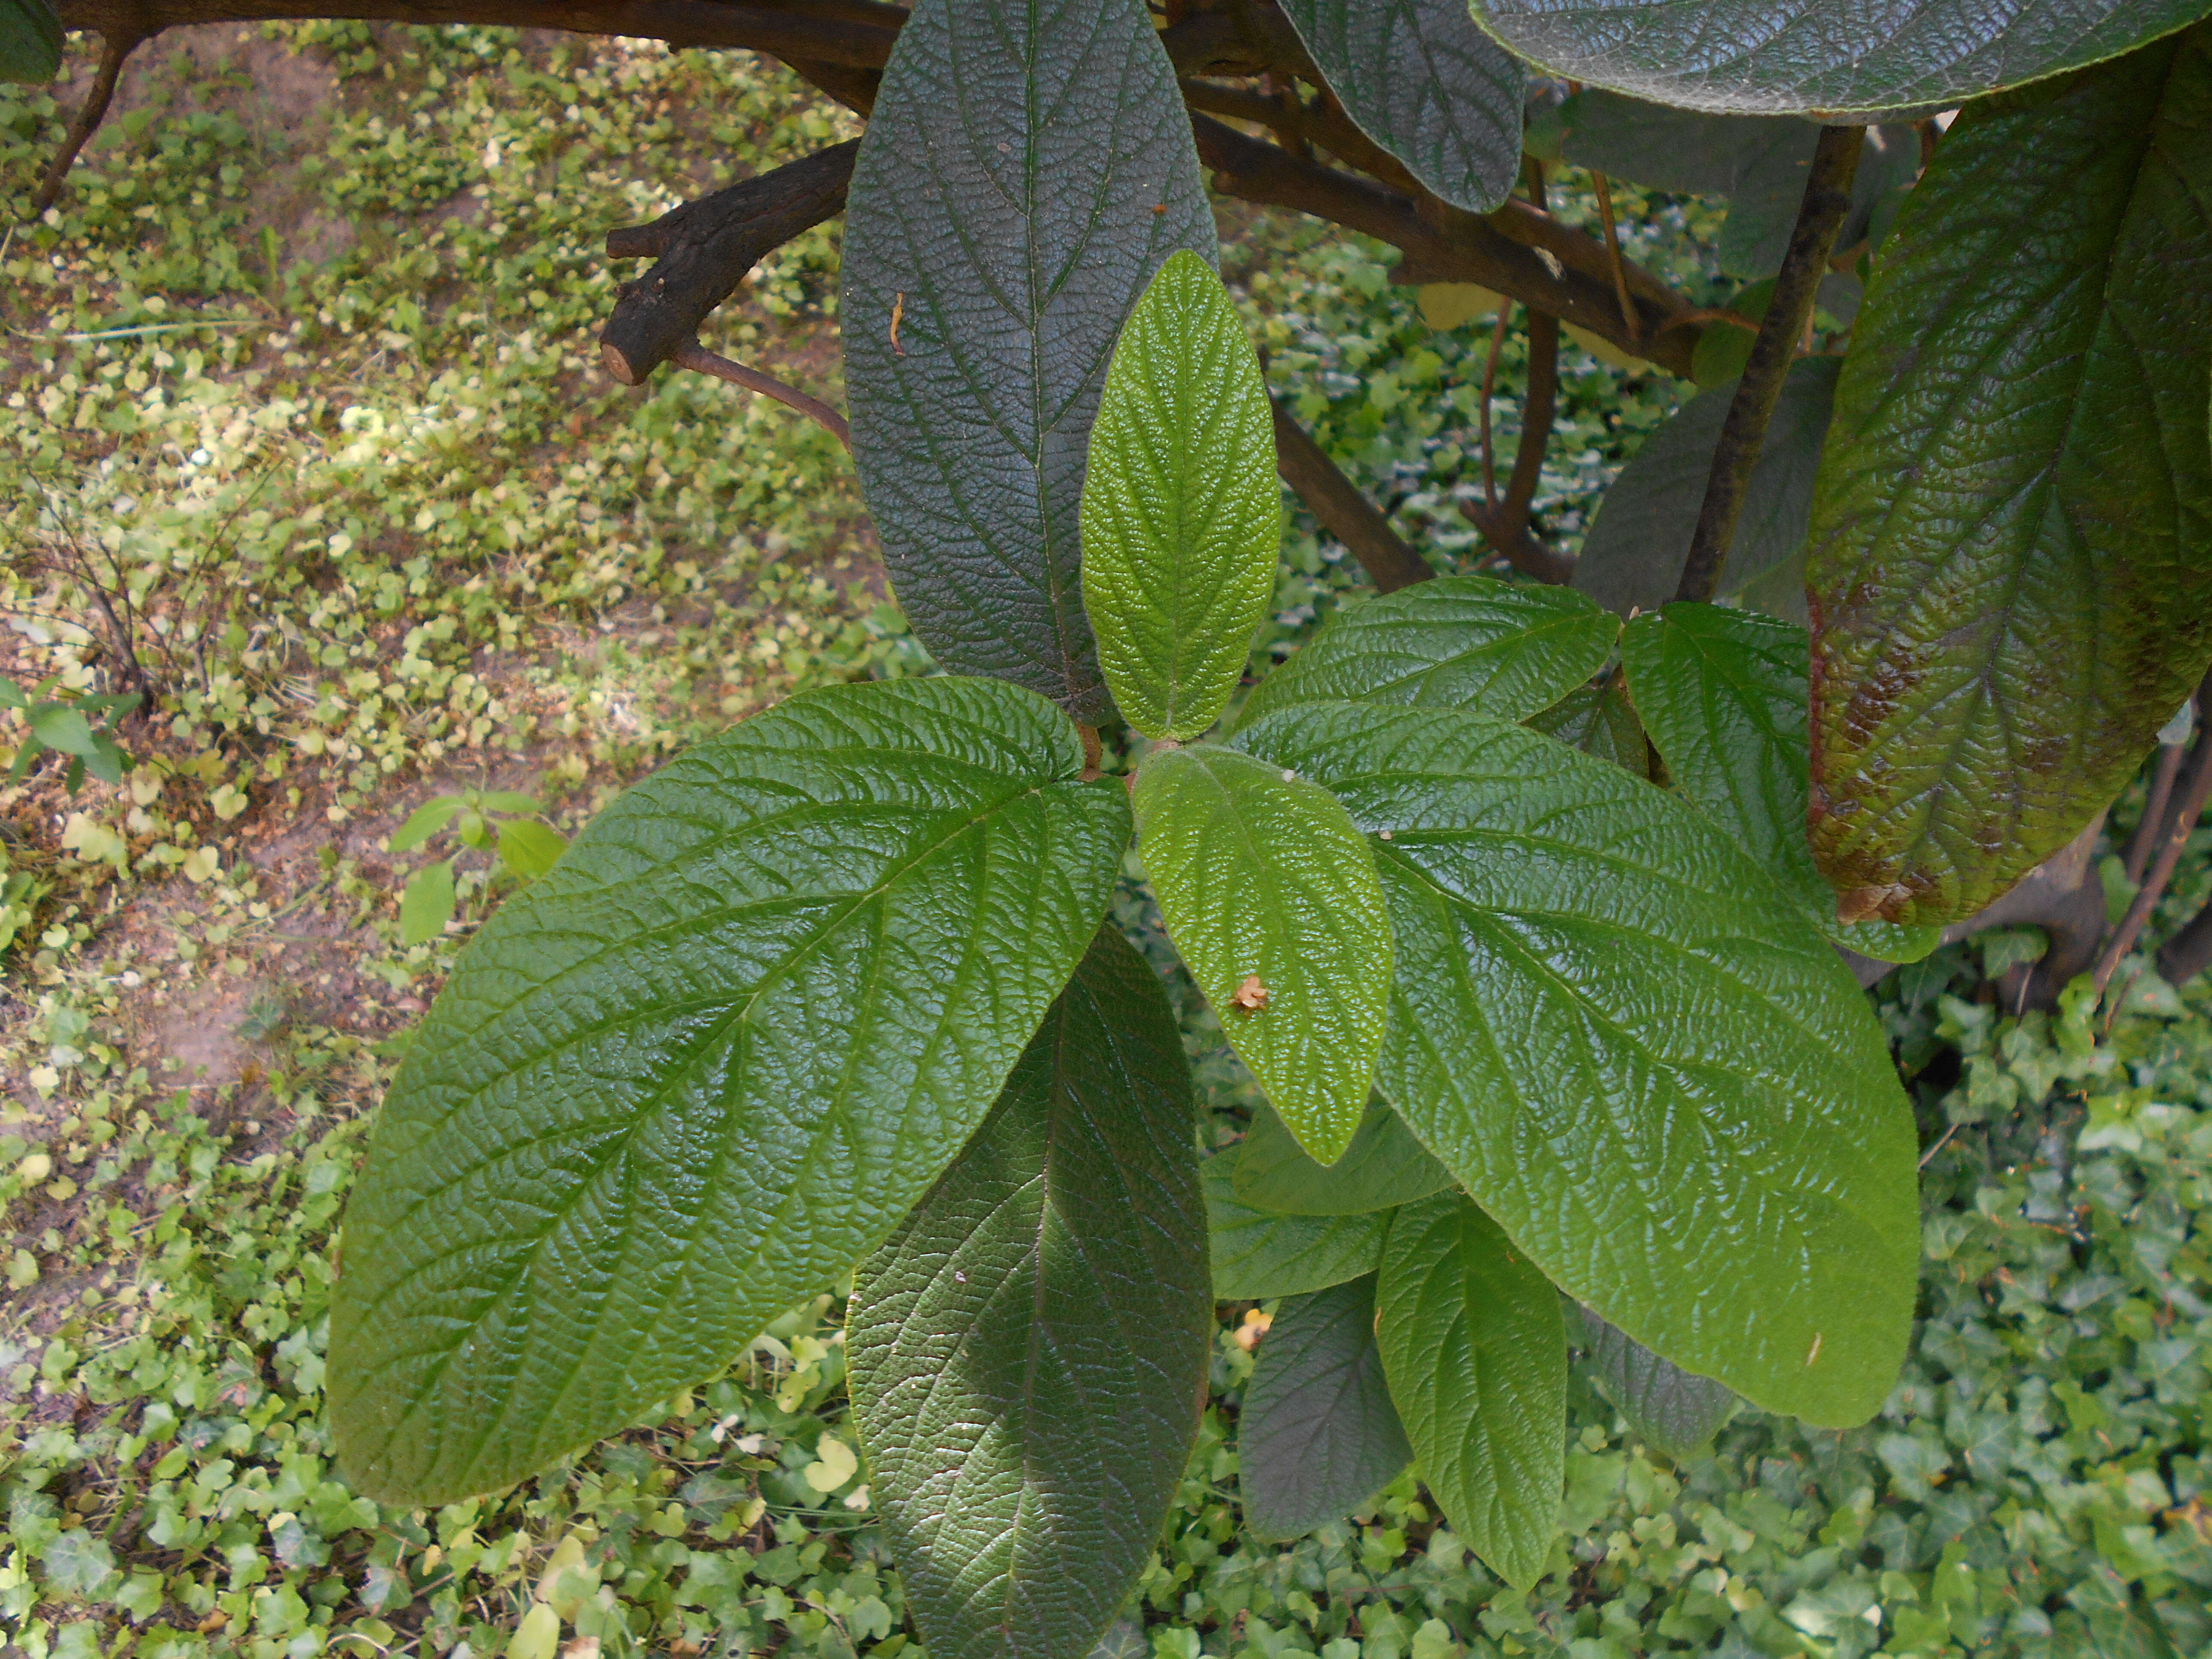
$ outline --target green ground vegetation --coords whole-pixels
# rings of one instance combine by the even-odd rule
[[[334,1470],[319,1407],[334,1235],[375,1099],[453,953],[540,851],[674,749],[805,684],[927,671],[887,598],[844,455],[823,433],[720,384],[678,376],[626,390],[599,372],[593,337],[620,275],[597,251],[604,231],[850,131],[750,60],[620,43],[333,24],[195,30],[141,52],[112,119],[52,212],[22,216],[64,111],[44,90],[0,90],[0,671],[46,706],[0,712],[0,744],[57,748],[0,793],[0,1643],[31,1657],[380,1655],[915,1654],[844,1413],[841,1303],[829,1293],[779,1319],[725,1375],[672,1399],[622,1437],[509,1492],[427,1514],[379,1508]],[[1491,1580],[1404,1479],[1361,1515],[1283,1547],[1242,1530],[1235,1419],[1269,1309],[1223,1309],[1205,1431],[1151,1568],[1105,1650],[1117,1657],[1311,1654],[1331,1659],[2144,1656],[2212,1653],[2212,1528],[2204,1456],[2212,1164],[2212,989],[2135,978],[2120,1004],[2009,1014],[1990,982],[2039,942],[2017,931],[1948,947],[1876,991],[1929,1144],[1924,1322],[1906,1376],[1875,1423],[1838,1435],[1747,1414],[1703,1457],[1669,1464],[1578,1381],[1564,1541],[1528,1595]],[[1226,264],[1275,387],[1440,564],[1470,560],[1486,319],[1432,330],[1372,244],[1225,207]],[[1683,393],[1570,350],[1539,521],[1571,550],[1602,483]],[[835,226],[777,252],[720,318],[712,343],[836,398]],[[1258,672],[1361,585],[1356,566],[1294,514]],[[1722,300],[1700,207],[1632,195],[1620,205],[1633,253]],[[1196,996],[1175,981],[1216,1147],[1241,1137],[1256,1097]],[[70,704],[137,694],[116,732],[139,764],[118,782],[67,777]],[[402,833],[417,808],[457,795],[529,830],[509,858],[495,823]],[[2212,836],[2203,831],[2160,919],[2170,927],[2212,888]],[[1517,433],[1520,344],[1508,334],[1496,407],[1502,471]],[[402,895],[450,860],[444,922]],[[1131,882],[1121,918],[1158,943],[1145,893]],[[1553,206],[1585,216],[1571,174]]]

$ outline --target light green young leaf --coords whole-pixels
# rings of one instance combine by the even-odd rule
[[[1808,640],[1804,629],[1747,612],[1700,604],[1674,603],[1629,622],[1623,638],[1623,658],[1636,707],[1677,788],[1768,872],[1817,928],[1835,943],[1878,960],[1915,961],[1937,946],[1942,930],[1871,922],[1846,926],[1836,921],[1834,893],[1814,867],[1805,831],[1808,770],[1807,715]]]
[[[1412,1459],[1413,1450],[1389,1395],[1375,1331],[1376,1279],[1370,1274],[1328,1289],[1284,1299],[1267,1331],[1238,1414],[1239,1482],[1250,1527],[1262,1538],[1290,1539],[1346,1516],[1395,1479]]]
[[[799,696],[684,753],[603,811],[548,875],[503,904],[461,958],[386,1097],[346,1222],[327,1372],[338,1451],[358,1490],[387,1502],[441,1503],[513,1482],[722,1365],[774,1316],[830,1284],[887,1234],[971,1134],[1097,930],[1128,837],[1127,803],[1115,781],[1079,781],[1084,757],[1073,727],[1040,698],[1001,683],[935,678],[840,687]]]
[[[1462,575],[1442,578],[1345,608],[1313,641],[1262,680],[1245,703],[1237,723],[1240,728],[1291,703],[1347,699],[1401,705],[1463,708],[1499,720],[1521,720],[1553,704],[1601,669],[1618,636],[1618,620],[1581,595],[1562,587]]]
[[[1194,1441],[1207,1373],[1212,1315],[1190,1079],[1172,1006],[1152,968],[1109,923],[1029,1045],[992,1114],[936,1186],[859,1270],[847,1328],[851,1393],[875,1497],[900,1565],[909,1606],[931,1653],[949,1659],[1055,1659],[1089,1652],[1149,1559]]]
[[[1373,1212],[1348,1216],[1314,1217],[1282,1214],[1245,1205],[1234,1194],[1232,1155],[1210,1158],[1202,1167],[1208,1216],[1214,1297],[1220,1301],[1261,1300],[1316,1291],[1373,1272],[1378,1265],[1389,1212]]]
[[[403,890],[399,916],[403,945],[412,947],[439,937],[453,915],[456,899],[453,867],[451,860],[441,860],[413,873]]]
[[[1425,1151],[1389,1106],[1377,1097],[1346,1151],[1334,1164],[1322,1166],[1308,1156],[1272,1108],[1261,1109],[1237,1154],[1234,1186],[1240,1201],[1280,1213],[1317,1215],[1354,1214],[1395,1207],[1449,1187],[1452,1176]]]
[[[395,854],[407,852],[424,843],[443,829],[462,811],[467,802],[462,795],[450,794],[434,798],[416,810],[387,842],[388,851]]]
[[[557,831],[535,819],[507,819],[497,823],[499,859],[507,870],[526,880],[537,878],[551,869],[567,847],[566,839]]]
[[[1498,1575],[1524,1591],[1540,1577],[1559,1525],[1565,1470],[1566,1349],[1559,1294],[1491,1218],[1461,1194],[1439,1194],[1394,1213],[1376,1291],[1376,1334],[1389,1391],[1412,1443],[1419,1472],[1458,1535]]]
[[[78,757],[88,757],[95,751],[93,731],[84,714],[75,707],[64,703],[46,702],[33,706],[27,717],[31,735],[47,748]]]
[[[1682,799],[1529,732],[1450,713],[1335,705],[1285,711],[1239,738],[1258,754],[1306,772],[1333,789],[1373,840],[1400,951],[1380,1085],[1419,1139],[1547,1275],[1644,1346],[1772,1409],[1835,1427],[1863,1422],[1888,1395],[1910,1334],[1919,1253],[1916,1133],[1879,1024],[1834,951],[1734,842]]]
[[[1280,490],[1274,467],[1272,413],[1256,356],[1218,275],[1200,256],[1184,250],[1168,258],[1133,310],[1115,346],[1091,434],[1081,511],[1084,597],[1108,685],[1124,719],[1148,738],[1197,738],[1217,720],[1244,670],[1252,640],[1273,593],[1281,530]]]
[[[480,793],[477,798],[477,804],[485,811],[507,814],[537,815],[544,810],[541,803],[530,795],[516,792],[495,791]]]
[[[1344,1152],[1365,1114],[1382,1040],[1391,969],[1390,928],[1366,843],[1331,795],[1284,768],[1218,745],[1153,750],[1140,767],[1133,793],[1141,855],[1169,935],[1220,1019],[1230,1042],[1292,1133],[1316,1160],[1332,1164]]]

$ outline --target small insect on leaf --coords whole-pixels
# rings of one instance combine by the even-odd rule
[[[1231,998],[1232,1006],[1246,1018],[1266,1010],[1269,999],[1269,991],[1257,975],[1244,976]]]

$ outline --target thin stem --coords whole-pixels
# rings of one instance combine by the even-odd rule
[[[2212,964],[2212,902],[2209,902],[2160,950],[2156,960],[2159,973],[2170,985],[2179,987]]]
[[[1504,500],[1493,505],[1462,504],[1462,510],[1494,551],[1524,574],[1553,584],[1565,583],[1572,574],[1575,561],[1544,545],[1528,530],[1534,496],[1539,485],[1556,409],[1559,319],[1542,312],[1529,313],[1528,386],[1514,467]]]
[[[1595,171],[1590,173],[1597,198],[1606,251],[1625,326],[1632,338],[1638,331],[1636,314],[1630,297],[1621,257],[1614,213],[1606,175]]]
[[[1750,478],[1800,337],[1807,325],[1828,257],[1850,204],[1850,189],[1864,139],[1862,126],[1824,126],[1819,137],[1796,221],[1774,291],[1717,442],[1701,512],[1676,592],[1677,599],[1709,602],[1717,590]]]
[[[1492,428],[1492,408],[1497,377],[1513,302],[1501,295],[1486,364],[1480,404],[1480,426],[1482,474],[1486,504],[1493,508],[1497,506]]]
[[[101,123],[112,100],[124,62],[143,37],[139,33],[119,30],[111,35],[104,33],[101,58],[84,103],[70,123],[62,146],[53,159],[32,199],[31,216],[36,219],[52,206],[76,159]]]
[[[679,368],[702,373],[769,397],[811,419],[831,433],[850,453],[851,442],[848,421],[828,405],[765,374],[715,354],[693,340],[682,344],[672,354],[669,361]]]
[[[2156,902],[2162,895],[2212,792],[2212,721],[2203,717],[2212,716],[2212,676],[2196,694],[2200,718],[2197,736],[2175,781],[2172,805],[2162,823],[2153,858],[2142,882],[2124,915],[2109,936],[2093,970],[2094,985],[2101,995],[2120,959],[2132,945]]]
[[[2122,857],[2125,874],[2130,882],[2140,884],[2171,795],[2172,786],[2186,750],[2186,744],[2161,745],[2154,770],[2142,814],[2124,847]]]

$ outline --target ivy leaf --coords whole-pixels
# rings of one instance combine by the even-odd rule
[[[119,1577],[112,1546],[92,1533],[81,1528],[61,1531],[40,1553],[44,1586],[60,1598],[74,1601],[98,1601],[110,1592]]]
[[[1048,1659],[1089,1651],[1151,1555],[1196,1436],[1213,1324],[1190,1080],[1174,1012],[1152,969],[1109,924],[1045,1018],[981,1130],[890,1238],[859,1268],[848,1327],[852,1399],[871,1476],[921,1635],[945,1659]]]
[[[453,862],[449,860],[435,862],[412,874],[403,890],[399,914],[402,944],[410,948],[438,938],[454,913],[456,896]]]
[[[1394,1480],[1413,1458],[1413,1449],[1389,1395],[1375,1331],[1376,1277],[1370,1273],[1328,1289],[1284,1299],[1264,1337],[1238,1415],[1239,1481],[1250,1528],[1262,1539],[1289,1540],[1352,1512]]]
[[[1389,1212],[1374,1212],[1349,1216],[1315,1217],[1281,1214],[1244,1204],[1235,1196],[1231,1156],[1216,1155],[1202,1165],[1209,1223],[1213,1294],[1220,1301],[1263,1300],[1319,1290],[1375,1271],[1379,1262]]]
[[[1620,1413],[1638,1437],[1672,1462],[1681,1463],[1705,1449],[1737,1408],[1738,1399],[1720,1382],[1680,1370],[1626,1335],[1588,1308],[1580,1309],[1579,1343],[1588,1370],[1601,1394]]]
[[[1257,1113],[1237,1158],[1233,1187],[1240,1201],[1281,1213],[1314,1215],[1354,1214],[1395,1207],[1449,1187],[1453,1177],[1423,1149],[1389,1104],[1376,1098],[1344,1153],[1334,1164],[1323,1167],[1308,1156],[1272,1108]]]
[[[1976,97],[2114,57],[2196,21],[2203,0],[2012,0],[1994,8],[1967,0],[1931,0],[1919,7],[1875,12],[1843,0],[1814,0],[1782,13],[1752,0],[1719,0],[1693,7],[1662,7],[1646,0],[1474,0],[1474,18],[1504,46],[1551,74],[1673,106],[1739,114],[1857,115],[1947,108]]]
[[[55,9],[46,0],[0,0],[0,82],[43,83],[52,81],[58,72],[64,34]]]
[[[1522,112],[1528,82],[1526,67],[1478,29],[1460,0],[1285,0],[1285,10],[1328,86],[1355,124],[1437,196],[1469,211],[1489,214],[1503,204],[1519,174]]]
[[[1571,578],[1576,589],[1617,614],[1656,610],[1675,594],[1705,497],[1716,446],[1737,383],[1732,379],[1688,400],[1645,441],[1605,493]],[[1791,365],[1749,481],[1742,512],[1717,591],[1732,596],[1800,551],[1805,544],[1815,475],[1832,416],[1840,359],[1808,356]]]
[[[1875,921],[1844,927],[1835,920],[1833,892],[1815,870],[1805,833],[1808,761],[1806,727],[1808,641],[1803,629],[1747,613],[1699,604],[1677,603],[1630,621],[1623,635],[1623,660],[1637,708],[1675,787],[1769,874],[1812,923],[1837,945],[1883,961],[1917,961],[1941,943],[1940,927],[1905,928]]]
[[[1618,637],[1618,621],[1583,596],[1557,586],[1464,576],[1442,578],[1341,610],[1314,640],[1263,679],[1244,704],[1240,727],[1292,703],[1350,699],[1393,704],[1471,708],[1500,720],[1520,720],[1550,706],[1602,668]]]
[[[916,636],[948,671],[1008,678],[1095,722],[1111,710],[1080,594],[1079,520],[1087,442],[1116,333],[1152,276],[1179,248],[1215,258],[1216,234],[1173,70],[1143,7],[1133,3],[1017,5],[1004,0],[920,0],[899,32],[854,170],[844,234],[841,309],[854,461],[898,598]]]
[[[1194,252],[1174,253],[1144,292],[1116,343],[1091,439],[1089,468],[1082,492],[1083,593],[1108,684],[1124,719],[1148,738],[1189,739],[1212,726],[1238,684],[1273,589],[1281,533],[1281,499],[1273,458],[1273,416],[1255,354],[1218,276]]]
[[[1365,1114],[1382,1038],[1391,970],[1391,936],[1370,852],[1335,799],[1286,769],[1216,744],[1152,750],[1138,773],[1133,794],[1141,858],[1170,939],[1219,1018],[1229,1041],[1300,1144],[1318,1161],[1333,1164],[1347,1147]]]
[[[797,696],[691,750],[623,795],[580,836],[553,872],[503,904],[462,957],[387,1095],[347,1218],[328,1362],[331,1420],[356,1490],[390,1503],[439,1504],[505,1485],[628,1423],[641,1407],[720,1367],[776,1313],[826,1285],[886,1235],[972,1133],[1089,942],[1106,905],[1129,831],[1124,792],[1112,781],[1080,783],[1081,744],[1065,719],[1032,695],[1000,683],[934,678],[836,688]]]
[[[1528,1590],[1540,1577],[1559,1525],[1565,1470],[1566,1355],[1559,1294],[1492,1219],[1463,1195],[1448,1193],[1401,1209],[1393,1217],[1376,1288],[1377,1338],[1390,1394],[1411,1438],[1420,1474],[1459,1535],[1490,1568],[1517,1589]]]
[[[2212,173],[2212,27],[2202,27],[2072,80],[1975,106],[1955,122],[1882,247],[1857,324],[1815,495],[1808,582],[1814,595],[1812,848],[1847,918],[1938,924],[1973,915],[2075,836],[2123,786],[2212,657],[2212,464],[2205,419],[2212,381],[2212,222],[2203,192]]]
[[[1770,1408],[1832,1427],[1857,1424],[1881,1406],[1901,1363],[1914,1304],[1919,1242],[1915,1131],[1880,1028],[1841,959],[1727,836],[1680,799],[1524,730],[1450,713],[1335,705],[1285,711],[1245,736],[1254,752],[1304,769],[1334,790],[1373,842],[1400,951],[1379,1085],[1419,1139],[1548,1276],[1647,1347]]]

